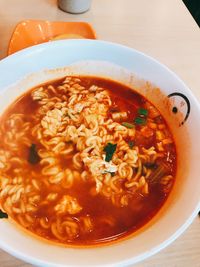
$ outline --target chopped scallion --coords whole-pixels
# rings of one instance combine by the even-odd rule
[[[104,148],[105,153],[106,151],[106,156],[105,161],[108,162],[112,159],[113,155],[114,154],[116,150],[117,144],[108,143]]]
[[[135,124],[139,125],[143,125],[146,124],[146,119],[145,118],[137,117],[136,117],[134,121],[135,123]]]
[[[139,108],[138,110],[138,114],[141,116],[145,116],[145,118],[148,114],[148,110],[143,108]]]
[[[131,123],[127,122],[123,122],[122,125],[122,126],[126,126],[124,127],[131,129],[135,127],[135,125]]]

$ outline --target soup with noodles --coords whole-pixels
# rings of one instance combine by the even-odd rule
[[[10,217],[25,228],[34,233],[49,240],[66,244],[81,245],[91,245],[116,240],[131,234],[146,223],[156,214],[167,198],[174,182],[176,171],[176,150],[172,134],[165,120],[157,109],[148,100],[131,89],[119,83],[107,79],[92,77],[69,77],[49,82],[30,90],[15,101],[3,114],[0,119],[0,199],[1,209]]]

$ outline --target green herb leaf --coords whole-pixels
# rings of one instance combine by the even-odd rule
[[[106,156],[105,161],[108,162],[112,159],[113,155],[114,154],[116,150],[117,144],[108,143],[104,148],[105,153],[106,151]]]
[[[139,125],[143,125],[146,124],[146,119],[145,118],[137,117],[136,117],[134,121],[135,123],[135,124]]]
[[[148,110],[147,110],[143,108],[139,108],[138,110],[138,114],[141,116],[145,116],[145,118],[148,114]]]
[[[126,126],[125,127],[130,129],[135,127],[135,125],[131,123],[127,122],[123,122],[122,125],[122,126]]]
[[[134,141],[129,141],[128,144],[131,149],[134,147]]]
[[[0,211],[0,219],[6,218],[7,219],[8,218],[8,214],[4,212],[1,210]]]
[[[29,155],[28,159],[29,163],[33,164],[37,164],[40,160],[40,158],[37,152],[36,145],[34,144],[33,143],[29,149]]]

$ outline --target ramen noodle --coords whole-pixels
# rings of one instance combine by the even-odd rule
[[[119,83],[101,78],[89,77],[69,77],[46,83],[28,91],[14,102],[2,115],[0,121],[0,199],[1,209],[19,224],[35,234],[50,240],[66,244],[81,245],[89,245],[112,241],[131,234],[150,220],[165,202],[174,182],[176,170],[176,151],[174,141],[166,121],[155,106],[141,95]]]

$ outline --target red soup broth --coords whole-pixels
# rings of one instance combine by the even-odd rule
[[[169,127],[157,108],[146,98],[130,88],[115,81],[102,78],[81,76],[51,81],[30,90],[16,100],[2,115],[0,121],[0,134],[1,138],[0,151],[1,174],[2,178],[0,199],[2,210],[24,227],[34,233],[47,239],[65,244],[82,245],[90,245],[110,242],[128,236],[150,221],[163,205],[167,198],[173,185],[176,173],[176,147]],[[77,145],[78,139],[69,137],[68,132],[62,134],[70,124],[73,130],[78,129],[87,117],[87,109],[91,108],[90,100],[97,109],[89,114],[97,114],[90,123],[85,122],[90,132],[95,122],[103,115],[104,123],[102,127],[107,128],[108,133],[93,132],[94,137],[98,136],[102,141],[105,135],[115,136],[110,140],[98,143],[99,149],[96,156],[94,145],[85,157],[89,163],[84,164],[84,158],[80,159],[78,169],[74,164],[73,156],[78,153],[83,153],[84,149]],[[65,111],[66,120],[63,124],[64,117],[49,117],[47,121],[51,127],[57,127],[54,135],[45,130],[45,116]],[[134,132],[134,134],[125,134],[120,136],[112,129],[108,130],[107,121],[111,124],[125,127],[124,131]],[[95,175],[91,168],[92,160],[99,157],[103,158]],[[78,103],[81,110],[76,113],[69,109],[70,99]],[[124,160],[130,177],[117,173]],[[131,160],[127,160],[127,153],[131,153],[135,151],[137,159],[134,166]],[[122,152],[119,145],[122,138],[126,148]],[[42,137],[35,134],[40,129],[40,134],[46,134],[44,143]],[[87,149],[87,141],[83,135],[83,147]],[[104,148],[110,145],[115,151],[109,151]],[[106,169],[111,162],[115,170]],[[111,160],[106,161],[107,153],[111,153]],[[96,111],[101,104],[105,111]],[[54,164],[51,170],[48,159]],[[61,151],[55,146],[60,142]],[[111,179],[114,188],[108,186]],[[100,188],[97,189],[97,180]],[[71,96],[76,96],[73,100]]]

